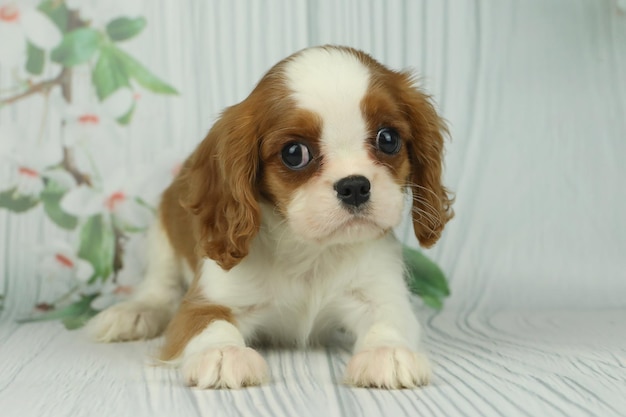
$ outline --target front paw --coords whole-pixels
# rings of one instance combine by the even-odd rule
[[[235,389],[247,386],[259,385],[268,380],[269,373],[267,364],[260,354],[251,348],[235,346],[229,346],[221,348],[209,349],[200,353],[194,354],[184,359],[181,370],[184,378],[188,385],[204,389],[211,388],[230,388]]]
[[[379,347],[360,352],[354,355],[349,362],[346,369],[345,382],[350,385],[361,387],[370,387],[391,389],[410,388],[427,385],[431,376],[431,368],[428,359],[421,353],[413,352],[405,348]]]
[[[127,301],[112,306],[101,312],[90,320],[87,324],[85,329],[92,339],[99,342],[112,342],[127,341],[153,338],[159,335],[164,329],[170,319],[171,313],[168,306],[156,305],[152,305],[135,301]]]

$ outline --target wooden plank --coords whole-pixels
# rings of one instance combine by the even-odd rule
[[[416,390],[389,391],[348,388],[342,384],[343,371],[350,354],[341,348],[305,351],[263,350],[263,354],[271,368],[271,382],[265,386],[234,391],[203,391],[184,387],[176,371],[167,367],[155,366],[151,357],[159,342],[140,342],[106,345],[90,343],[80,332],[68,332],[57,323],[43,323],[18,326],[5,320],[2,324],[0,356],[8,359],[0,363],[0,402],[5,410],[23,410],[25,400],[29,406],[22,415],[91,415],[95,413],[130,413],[137,416],[180,412],[186,415],[232,415],[289,416],[409,415],[456,416],[471,415],[620,416],[626,408],[626,398],[622,395],[626,388],[626,328],[621,311],[603,312],[520,312],[495,313],[492,317],[480,314],[431,314],[426,323],[426,348],[435,364],[435,378],[430,386]]]

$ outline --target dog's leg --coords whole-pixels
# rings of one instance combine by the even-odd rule
[[[357,336],[353,356],[346,367],[345,382],[350,385],[365,387],[373,387],[393,389],[417,387],[428,384],[431,373],[430,365],[426,356],[418,351],[418,344],[420,333],[420,326],[410,305],[409,295],[402,278],[402,269],[395,271],[378,271],[379,275],[367,284],[352,291],[346,304],[347,309],[343,313],[343,324]],[[398,275],[390,277],[389,273]]]
[[[260,354],[245,345],[244,337],[235,325],[235,320],[229,308],[221,306],[209,304],[200,297],[195,296],[193,287],[183,301],[178,311],[165,332],[165,342],[160,356],[163,361],[179,364],[185,382],[189,385],[204,389],[213,388],[229,388],[233,389],[261,384],[267,380],[269,373],[267,364]]]
[[[111,342],[153,338],[162,333],[178,306],[185,288],[181,265],[181,261],[175,253],[159,219],[152,225],[148,235],[148,264],[145,278],[130,299],[110,307],[97,315],[87,324],[86,330],[93,339],[100,342]]]

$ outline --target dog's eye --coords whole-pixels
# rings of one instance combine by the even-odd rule
[[[298,170],[303,168],[307,166],[311,161],[311,154],[308,147],[301,143],[288,143],[282,150],[282,159],[285,165],[289,168],[294,170]]]
[[[401,141],[399,135],[395,130],[391,128],[383,127],[378,132],[376,138],[376,147],[381,151],[387,154],[392,155],[398,153],[401,147]]]

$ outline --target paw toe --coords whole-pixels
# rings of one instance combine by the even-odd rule
[[[428,384],[431,373],[431,369],[429,361],[423,354],[403,348],[380,347],[375,349],[359,352],[351,358],[346,369],[346,376],[345,380],[347,384],[360,387],[370,387],[392,389],[411,388]]]
[[[141,304],[131,303],[123,303],[111,307],[103,311],[90,320],[87,324],[85,329],[88,335],[94,340],[100,342],[111,342],[135,340],[152,338],[158,336],[163,330],[169,318],[166,308],[162,308],[154,306],[146,306]]]
[[[181,372],[186,383],[191,386],[195,386],[202,389],[217,388],[226,388],[235,389],[247,386],[259,385],[267,381],[269,372],[267,364],[260,354],[250,348],[235,346],[228,346],[220,349],[210,349],[200,353],[189,356],[183,362]]]

